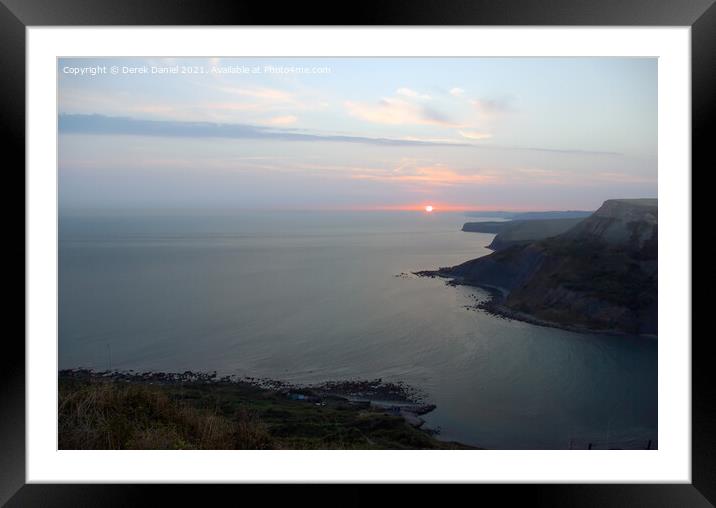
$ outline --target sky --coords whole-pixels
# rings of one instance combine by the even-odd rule
[[[594,210],[607,198],[657,197],[657,59],[640,58],[219,58],[58,59],[59,200],[61,209],[206,208],[277,210],[418,210],[429,204],[437,210]]]

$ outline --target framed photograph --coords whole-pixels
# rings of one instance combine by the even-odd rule
[[[21,507],[41,502],[54,492],[65,492],[59,504],[77,505],[78,499],[134,504],[142,494],[125,483],[530,483],[520,494],[547,505],[652,503],[668,506],[709,506],[714,499],[713,381],[702,339],[692,340],[691,296],[692,166],[713,160],[703,128],[713,112],[716,10],[709,2],[627,2],[618,6],[564,1],[546,11],[532,2],[492,3],[420,5],[392,2],[317,26],[302,13],[210,4],[111,6],[62,0],[54,3],[5,1],[1,11],[5,136],[24,164],[25,211],[25,337],[6,354],[1,500]]]

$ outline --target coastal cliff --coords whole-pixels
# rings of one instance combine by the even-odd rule
[[[607,201],[595,212],[560,235],[533,242],[509,246],[492,254],[433,272],[422,272],[421,275],[436,275],[453,279],[455,283],[500,289],[500,294],[484,307],[496,313],[541,324],[566,328],[657,335],[657,289],[658,201],[654,199],[619,199]]]

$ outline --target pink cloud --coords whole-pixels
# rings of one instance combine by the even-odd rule
[[[268,125],[273,125],[280,126],[293,124],[297,122],[298,118],[293,115],[285,115],[281,116],[278,116],[267,119],[261,122]]]
[[[471,130],[459,130],[458,132],[462,137],[473,140],[483,140],[488,139],[493,137],[490,133],[482,132]]]
[[[459,172],[441,165],[423,166],[408,168],[403,165],[393,170],[375,170],[356,172],[351,177],[355,179],[380,181],[384,182],[407,183],[415,183],[442,186],[446,186],[459,184],[482,183],[489,183],[497,181],[499,179],[494,175],[467,173]]]

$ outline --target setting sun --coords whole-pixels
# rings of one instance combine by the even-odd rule
[[[429,205],[425,206],[425,211],[427,212],[431,212],[433,211],[433,207],[432,205]]]

